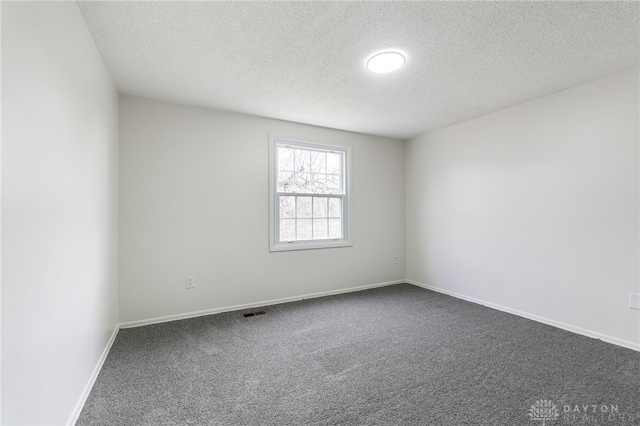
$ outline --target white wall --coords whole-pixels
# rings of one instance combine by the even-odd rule
[[[465,297],[471,298],[620,344],[640,349],[640,312],[628,309],[628,293],[639,292],[639,146],[638,68],[418,137],[406,143],[407,240],[407,277],[416,282]]]
[[[55,425],[74,420],[78,404],[117,322],[117,94],[75,2],[2,2],[2,354],[2,424]]]
[[[312,293],[338,290],[404,279],[405,218],[404,183],[404,142],[395,140],[292,123],[165,103],[127,96],[120,96],[120,235],[119,240],[120,321],[124,323],[298,296]],[[352,145],[352,197],[350,205],[354,247],[270,253],[268,225],[268,133]],[[185,275],[195,275],[196,289],[185,290]],[[398,265],[392,265],[392,255],[399,255]]]

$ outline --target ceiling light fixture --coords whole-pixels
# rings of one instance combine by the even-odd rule
[[[406,60],[404,55],[396,51],[386,51],[384,52],[378,53],[369,58],[366,64],[368,70],[377,73],[388,73],[396,70],[400,68],[405,64]]]

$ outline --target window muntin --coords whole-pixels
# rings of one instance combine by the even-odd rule
[[[348,245],[347,196],[347,162],[348,148],[339,147],[282,139],[272,139],[272,217],[272,250],[314,248],[321,248]]]

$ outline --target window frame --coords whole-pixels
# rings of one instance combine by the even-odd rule
[[[351,203],[350,179],[351,169],[351,146],[331,144],[304,138],[283,137],[269,134],[269,141],[269,251],[274,252],[298,250],[321,249],[349,247],[353,246],[352,241],[351,222],[350,218],[352,214]],[[288,242],[278,241],[279,223],[279,193],[277,189],[278,180],[277,153],[277,145],[285,144],[304,149],[339,152],[343,154],[342,172],[344,192],[341,196],[342,202],[342,239],[309,240]],[[335,194],[328,194],[329,197]]]

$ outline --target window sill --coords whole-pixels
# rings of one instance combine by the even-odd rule
[[[272,252],[293,251],[302,250],[325,249],[336,248],[352,247],[354,245],[348,241],[337,241],[335,242],[330,242],[316,243],[312,242],[306,243],[299,242],[295,243],[272,245],[269,251]]]

